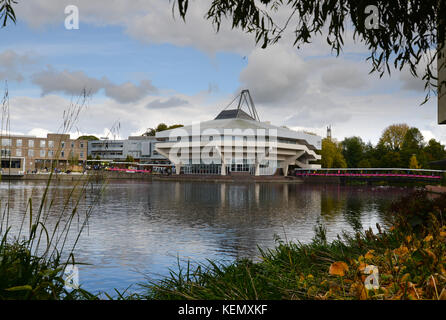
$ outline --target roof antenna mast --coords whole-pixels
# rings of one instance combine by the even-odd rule
[[[253,118],[258,121],[260,121],[255,105],[248,89],[245,89],[241,91],[239,100],[238,107],[237,109],[241,109],[243,102],[245,102],[247,106],[249,113],[249,115]]]

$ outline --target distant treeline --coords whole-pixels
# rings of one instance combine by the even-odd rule
[[[148,128],[146,132],[141,135],[146,136],[155,136],[156,132],[159,132],[176,128],[183,127],[183,125],[181,124],[176,124],[169,126],[163,123],[161,123],[155,128]]]
[[[322,148],[321,153],[322,157],[321,164],[323,168],[392,168],[428,168],[432,169],[439,168],[431,163],[434,161],[441,160],[446,158],[445,146],[435,139],[430,139],[427,143],[418,128],[410,127],[406,124],[395,124],[389,126],[384,130],[380,139],[376,146],[372,146],[371,142],[366,143],[358,136],[349,137],[340,142],[328,138],[322,139]]]

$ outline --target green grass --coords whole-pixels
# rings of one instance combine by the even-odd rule
[[[327,279],[329,266],[336,261],[347,261],[370,250],[376,250],[376,252],[384,252],[386,247],[397,246],[398,241],[391,237],[386,237],[384,246],[382,241],[376,241],[376,237],[368,231],[357,238],[346,235],[330,243],[325,240],[324,233],[319,232],[310,244],[290,243],[279,242],[274,249],[260,250],[261,262],[255,263],[249,260],[240,260],[228,265],[219,264],[208,260],[208,265],[201,265],[191,271],[190,266],[177,272],[171,271],[170,276],[158,282],[142,285],[148,290],[145,298],[154,299],[238,299],[246,300],[265,299],[310,299],[325,290],[325,286],[320,286],[309,293],[308,288],[313,284],[322,282]]]
[[[425,193],[416,193],[393,205],[391,210],[394,215],[394,227],[387,231],[381,230],[376,234],[369,230],[351,235],[344,234],[330,243],[326,241],[324,226],[316,226],[316,237],[308,244],[279,242],[276,248],[268,250],[260,250],[261,262],[255,263],[249,260],[242,260],[226,265],[211,261],[193,268],[189,265],[176,271],[171,270],[170,276],[159,281],[141,284],[146,291],[140,298],[149,299],[226,299],[230,300],[279,299],[431,299],[446,298],[446,231],[445,222],[446,196],[431,200]],[[368,264],[378,266],[381,276],[381,288],[376,291],[365,290],[363,268]],[[345,275],[340,276],[330,272],[330,267],[336,262],[343,262],[348,270]]]

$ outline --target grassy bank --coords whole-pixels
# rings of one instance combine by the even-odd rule
[[[221,265],[211,261],[194,269],[186,268],[171,272],[171,276],[158,282],[144,285],[148,293],[142,298],[153,299],[446,299],[446,223],[444,211],[446,207],[446,197],[442,196],[432,199],[424,192],[417,192],[392,205],[391,212],[393,219],[393,227],[385,231],[378,226],[379,232],[375,234],[370,230],[350,236],[345,234],[330,243],[326,241],[324,226],[317,226],[315,239],[309,244],[300,244],[280,242],[275,249],[261,251],[261,262],[257,263],[247,260],[241,260],[229,265]],[[364,282],[371,283],[367,265],[376,266],[379,273],[379,289],[367,289]]]

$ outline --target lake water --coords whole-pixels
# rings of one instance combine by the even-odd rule
[[[313,238],[315,226],[318,220],[326,226],[328,238],[332,239],[343,231],[351,232],[355,229],[372,227],[376,231],[376,223],[387,224],[385,208],[393,201],[408,193],[410,189],[391,187],[377,187],[265,183],[222,183],[157,181],[153,182],[123,180],[108,182],[99,200],[93,189],[85,194],[75,191],[67,203],[73,185],[65,183],[54,184],[43,207],[44,215],[48,229],[55,225],[58,217],[65,207],[68,213],[74,206],[78,198],[78,215],[74,219],[66,248],[72,245],[80,229],[87,211],[91,208],[90,218],[78,241],[75,251],[76,260],[90,265],[80,266],[80,281],[83,288],[94,292],[101,291],[112,292],[114,288],[122,290],[135,283],[144,282],[145,278],[157,279],[168,274],[169,268],[177,270],[178,261],[183,264],[188,260],[199,263],[211,259],[228,262],[238,258],[247,257],[255,259],[258,255],[258,246],[265,248],[274,247],[276,237],[294,241],[309,242]],[[0,192],[2,212],[9,206],[8,224],[12,226],[11,233],[16,235],[22,223],[26,226],[29,219],[25,214],[28,200],[32,198],[33,214],[35,218],[45,187],[45,182],[14,181],[0,183]],[[136,291],[138,287],[132,286],[129,291]],[[7,217],[3,213],[4,225]]]

